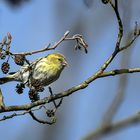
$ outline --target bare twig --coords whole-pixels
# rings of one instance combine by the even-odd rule
[[[122,22],[118,9],[118,0],[115,0],[115,7],[111,0],[109,2],[111,6],[115,12],[117,19],[119,27],[119,31],[117,39],[116,48],[117,49],[119,50],[121,41],[123,36],[123,26]]]
[[[119,51],[122,51],[126,49],[132,45],[136,39],[140,36],[140,31],[137,35],[136,33],[136,37],[135,35],[132,40],[125,46],[121,47]]]
[[[14,113],[10,115],[6,116],[3,116],[1,119],[0,117],[0,121],[2,121],[13,118],[14,117],[21,116],[29,113],[29,111],[24,111],[26,112],[18,113]]]
[[[92,132],[88,135],[86,136],[84,140],[88,140],[97,139],[105,134],[106,134],[113,131],[118,130],[120,128],[124,128],[130,124],[132,124],[138,121],[139,122],[140,122],[140,118],[139,114],[133,116],[129,118],[127,118],[119,122],[113,123],[112,124],[112,119],[119,106],[122,101],[124,94],[124,87],[125,87],[124,85],[125,83],[126,85],[125,79],[123,76],[123,81],[121,79],[120,85],[123,86],[123,87],[120,87],[121,91],[119,91],[119,92],[115,97],[111,105],[106,113],[105,117],[101,126],[96,130]],[[117,16],[117,18],[119,25],[119,29],[121,33],[121,28],[122,26],[123,28],[123,23],[122,25],[121,18],[117,15],[119,15],[118,8],[118,0],[115,0],[115,7],[112,2],[111,0],[110,3],[112,6]],[[128,43],[129,44],[121,48],[119,48],[119,52],[122,51],[122,50],[128,48],[131,44],[132,46],[131,42],[132,44],[139,35],[139,32],[137,32],[137,26],[135,29],[135,33],[133,39]],[[121,35],[118,34],[118,40],[120,35],[120,38],[122,38]],[[123,85],[122,82],[124,82],[124,83]],[[123,29],[122,27],[122,31],[123,31]],[[123,34],[122,35],[123,37]]]
[[[47,46],[48,47],[42,48],[42,49],[30,52],[12,53],[12,55],[22,55],[27,56],[25,55],[30,55],[42,52],[56,49],[63,41],[70,40],[78,40],[78,42],[83,46],[81,47],[85,47],[84,48],[87,53],[87,48],[88,46],[81,35],[75,35],[72,37],[66,37],[69,35],[69,31],[66,31],[64,35],[63,34],[63,38],[62,36],[61,39],[56,43],[52,46],[51,47],[49,43]]]
[[[38,122],[43,124],[47,124],[51,125],[55,123],[55,121],[50,121],[52,122],[42,120],[37,118],[31,110],[29,113],[33,119],[34,120]]]
[[[104,72],[104,71],[112,61],[115,57],[120,51],[120,46],[123,35],[123,26],[122,21],[119,14],[118,10],[114,5],[112,2],[113,1],[109,1],[110,4],[114,10],[116,15],[119,27],[119,29],[116,45],[114,51],[107,61],[103,64],[99,70],[95,73],[96,77],[95,75],[93,79],[94,81],[98,76]]]
[[[124,100],[125,95],[125,91],[127,84],[127,80],[128,76],[127,78],[128,75],[121,75],[119,78],[119,82],[118,87],[116,91],[116,95],[114,96],[112,101],[108,108],[107,109],[107,110],[103,116],[102,123],[101,122],[101,127],[103,127],[109,125],[111,125],[109,124],[113,122],[112,121],[117,112],[121,105]],[[121,67],[128,67],[129,60],[130,56],[130,52],[131,52],[133,51],[129,50],[128,51],[122,54],[121,63]]]
[[[55,107],[55,112],[59,106],[60,108],[61,103],[62,105],[63,98],[61,98],[58,104],[54,101],[56,100],[52,101]],[[52,91],[51,87],[47,87],[49,88],[50,96],[53,96],[54,95]]]
[[[37,118],[33,112],[39,110],[43,107],[45,106],[40,106],[40,107],[33,110],[28,110],[24,112],[20,113],[14,113],[10,115],[6,116],[2,116],[4,117],[0,118],[0,121],[2,121],[13,118],[14,117],[22,116],[23,115],[30,114],[32,118],[36,121],[40,123],[47,124],[51,125],[55,123],[55,119],[51,119],[51,122],[42,120]]]
[[[4,102],[4,97],[3,97],[1,89],[0,90],[0,109],[3,109],[5,105]]]
[[[50,94],[50,96],[53,96],[53,93],[51,87],[50,86],[48,87]],[[55,107],[56,109],[57,107],[57,105],[54,99],[53,103]]]
[[[129,69],[118,69],[107,72],[102,73],[100,76],[97,77],[99,78],[105,77],[118,75],[122,74],[131,73],[135,73],[140,72],[140,68],[131,68]]]
[[[100,127],[103,127],[109,125],[112,121],[121,105],[125,98],[125,93],[126,95],[125,89],[126,91],[127,83],[128,75],[121,75],[119,78],[119,82],[118,87],[116,91],[116,95],[113,98],[111,102],[104,115],[103,116],[102,122]],[[128,50],[123,53],[122,56],[120,64],[121,64],[121,68],[126,67],[126,69],[129,65],[130,58],[131,56],[130,54],[132,53],[132,49],[134,49],[134,47],[130,47],[132,48]],[[126,47],[128,43],[129,44],[131,40],[133,40],[134,37],[138,35],[138,27],[136,22],[135,27],[136,28],[132,31],[130,31],[125,40],[124,44],[127,44],[125,45]],[[125,26],[125,30],[130,30],[130,22],[131,14],[125,14],[127,13],[125,12],[123,12],[123,16],[122,18],[124,23],[123,26]],[[128,11],[128,7],[129,8],[129,12],[131,13],[130,6],[131,8],[131,3],[129,3],[129,5],[125,3],[125,8],[123,5],[123,10],[126,11]],[[117,10],[118,8],[118,0],[115,0],[115,6]]]
[[[27,111],[20,113],[14,113],[10,115],[6,116],[3,116],[1,119],[0,117],[0,121],[1,121],[13,118],[14,117],[21,116],[29,113],[31,110],[27,110]],[[39,110],[43,107],[45,106],[41,106],[37,108],[32,110],[32,111],[36,111]]]
[[[50,50],[54,50],[57,46],[58,47],[59,44],[64,41],[69,34],[69,31],[66,31],[62,38],[55,44],[54,45],[50,47],[50,43],[49,45],[46,45],[48,46],[42,49],[30,52],[14,53],[12,54],[14,55],[18,55],[16,54],[21,55],[30,55],[42,52]]]

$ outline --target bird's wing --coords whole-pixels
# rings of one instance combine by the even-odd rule
[[[18,72],[17,71],[15,75],[14,73],[14,78],[17,80],[24,82],[22,83],[26,83],[26,81],[27,81],[29,77],[30,71],[34,69],[37,63],[41,61],[40,60],[43,58],[39,58],[31,62],[29,63],[31,64],[24,64],[20,69]]]
[[[30,62],[30,66],[34,66],[35,65],[42,59],[44,58],[42,57],[40,58],[39,58]],[[26,64],[26,66],[29,66],[29,64]]]

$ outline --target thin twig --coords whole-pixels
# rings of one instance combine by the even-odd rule
[[[53,96],[53,93],[51,87],[50,86],[48,87],[50,94],[50,96]],[[54,99],[53,103],[55,107],[56,109],[57,107],[57,105]]]
[[[49,45],[46,45],[48,46],[42,49],[30,52],[25,52],[17,53],[13,53],[13,55],[18,55],[16,54],[21,55],[30,55],[42,52],[50,50],[53,50],[58,47],[59,44],[64,41],[67,36],[68,36],[69,32],[70,31],[66,31],[64,35],[63,34],[63,38],[62,36],[61,38],[57,43],[50,47],[50,43]]]
[[[118,9],[118,0],[115,0],[115,7],[111,0],[109,2],[111,6],[115,12],[117,18],[119,29],[118,37],[117,38],[116,49],[118,49],[119,51],[121,41],[123,36],[123,26],[122,22]]]
[[[96,72],[93,79],[91,77],[90,79],[92,80],[87,79],[89,80],[89,84],[91,80],[92,81],[95,80],[98,76],[104,72],[104,71],[112,61],[115,57],[120,51],[120,46],[123,35],[123,26],[122,21],[120,17],[120,15],[117,8],[116,8],[112,2],[113,1],[109,1],[109,2],[111,6],[114,10],[116,15],[119,27],[119,29],[116,45],[114,51],[107,61],[102,65],[100,69]]]
[[[87,43],[86,43],[81,35],[77,34],[72,37],[66,37],[69,35],[69,31],[66,31],[64,35],[63,34],[63,38],[62,36],[61,39],[56,43],[52,46],[51,47],[49,43],[47,46],[47,47],[37,50],[30,52],[24,52],[12,53],[9,54],[13,55],[24,55],[25,56],[34,54],[42,52],[56,49],[63,41],[74,40],[78,40],[78,41],[83,48],[84,48],[86,53],[87,53],[87,47],[88,47]]]
[[[33,119],[34,120],[38,122],[43,124],[47,124],[51,125],[55,123],[55,122],[52,121],[52,122],[42,120],[37,118],[31,110],[29,113]]]
[[[14,113],[10,115],[6,116],[3,116],[1,119],[0,117],[0,121],[2,121],[13,118],[14,117],[21,116],[29,113],[29,111],[24,111],[26,112],[18,113]]]
[[[131,73],[135,73],[140,72],[140,68],[132,68],[128,69],[120,69],[110,70],[112,71],[102,73],[99,77],[98,75],[98,78],[102,78],[105,77],[118,75],[122,74]]]
[[[27,110],[27,111],[20,113],[14,113],[10,115],[6,116],[3,116],[1,119],[0,117],[0,121],[1,121],[13,118],[14,117],[21,116],[29,113],[31,110]],[[32,111],[36,111],[39,110],[43,107],[45,106],[41,106],[37,108],[32,110]]]
[[[4,101],[4,97],[3,97],[1,89],[0,90],[0,109],[3,109],[5,106]]]
[[[122,51],[126,49],[133,44],[136,39],[140,36],[140,33],[138,33],[138,35],[137,33],[135,37],[134,35],[134,38],[126,45],[120,48],[119,51]]]

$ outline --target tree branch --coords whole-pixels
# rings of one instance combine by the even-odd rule
[[[77,40],[79,42],[77,43],[81,43],[80,44],[85,50],[86,52],[87,50],[87,48],[88,46],[81,35],[77,34],[72,37],[66,37],[68,36],[70,32],[68,31],[66,31],[64,35],[63,35],[59,41],[52,46],[51,47],[49,43],[47,46],[47,47],[37,50],[30,52],[23,52],[19,53],[21,52],[17,53],[10,53],[13,55],[22,55],[27,56],[25,55],[30,55],[42,52],[56,49],[63,41],[73,40]]]
[[[128,69],[117,69],[107,72],[105,72],[99,76],[97,77],[100,78],[105,77],[118,75],[122,74],[131,73],[135,73],[140,72],[140,68],[132,68]]]
[[[53,94],[53,96],[46,97],[42,99],[35,102],[23,105],[6,106],[4,108],[0,109],[0,113],[15,111],[28,110],[30,110],[32,108],[48,103],[53,102],[55,100],[62,98],[66,96],[68,96],[75,92],[79,90],[81,90],[87,87],[92,81],[91,81],[92,79],[95,80],[94,78],[95,78],[96,75],[93,75],[93,76],[89,78],[80,84],[69,89],[65,91],[61,92],[57,94]],[[96,79],[110,76],[121,75],[119,74],[133,73],[140,72],[140,68],[135,68],[131,69],[124,69],[114,70],[107,72],[102,73],[102,74],[97,76]]]
[[[115,0],[115,7],[111,0],[109,2],[114,11],[116,15],[119,27],[119,31],[117,39],[116,48],[117,49],[119,50],[121,41],[123,36],[123,26],[122,22],[118,9],[118,0]]]
[[[17,53],[13,53],[13,55],[30,55],[42,52],[50,50],[53,50],[58,47],[58,45],[64,41],[69,34],[69,31],[66,31],[64,35],[63,34],[63,38],[62,36],[61,39],[54,45],[50,47],[50,43],[49,45],[46,46],[48,47],[42,48],[42,49],[30,52],[25,52]]]

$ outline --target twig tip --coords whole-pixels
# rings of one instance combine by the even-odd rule
[[[70,32],[71,31],[66,31],[64,35],[65,36],[67,36]]]

